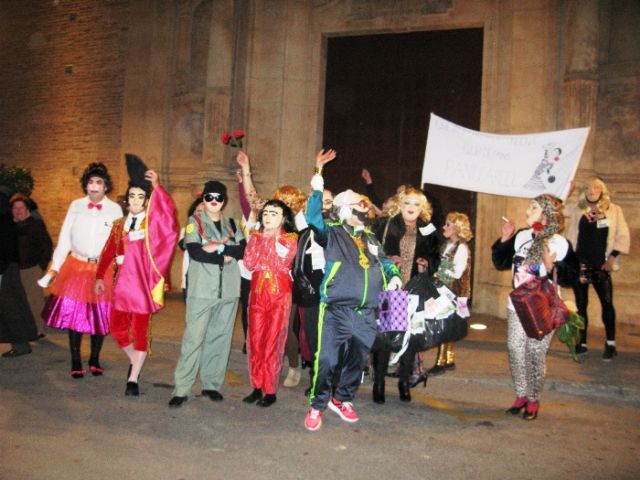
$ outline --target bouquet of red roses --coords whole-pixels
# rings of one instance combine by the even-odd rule
[[[236,148],[242,148],[242,140],[246,133],[242,130],[235,130],[231,133],[226,132],[221,135],[220,139],[223,144]]]

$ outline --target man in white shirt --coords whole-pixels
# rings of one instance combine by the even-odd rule
[[[95,376],[101,375],[104,371],[99,362],[99,355],[104,336],[109,333],[109,309],[113,268],[107,273],[105,294],[99,298],[95,296],[94,285],[98,259],[111,230],[113,221],[123,215],[121,207],[106,197],[113,185],[104,163],[92,163],[85,169],[81,181],[82,187],[87,196],[73,201],[70,206],[61,229],[50,267],[45,276],[39,282],[44,288],[51,282],[51,294],[43,311],[43,318],[49,327],[68,329],[69,334],[71,357],[71,377],[82,378],[87,373],[82,367],[80,352],[82,333],[91,334],[91,355],[89,361],[90,371]]]

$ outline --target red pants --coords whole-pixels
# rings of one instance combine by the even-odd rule
[[[112,309],[110,315],[110,331],[118,346],[122,348],[134,343],[134,350],[142,351],[146,351],[148,347],[148,331],[151,314],[140,314],[128,312],[124,312]]]
[[[288,330],[288,322],[291,305],[291,295],[290,280],[286,276],[279,283],[279,292],[275,293],[269,288],[256,288],[256,282],[252,281],[252,286],[250,294],[247,348],[248,352],[249,370],[252,386],[257,389],[261,389],[265,394],[273,394],[277,392]]]

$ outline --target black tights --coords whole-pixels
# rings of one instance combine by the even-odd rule
[[[602,309],[602,320],[605,327],[607,341],[615,341],[615,310],[613,304],[613,291],[611,277],[610,273],[606,271],[598,271],[593,277],[592,284],[600,301]],[[581,343],[587,343],[587,335],[588,319],[587,312],[589,288],[589,284],[578,283],[573,288],[575,296],[578,313],[585,319],[585,328],[581,334]]]
[[[391,355],[391,351],[388,347],[387,341],[384,336],[384,334],[378,333],[373,346],[372,345],[374,383],[384,384],[385,375],[387,372],[389,360]],[[398,376],[400,380],[407,381],[413,372],[414,362],[416,351],[410,342],[408,349],[402,355],[399,360],[398,367]]]
[[[72,370],[80,370],[82,361],[81,358],[81,347],[82,333],[70,330],[69,331],[69,343],[72,365]],[[103,344],[104,336],[100,335],[91,335],[91,351],[89,363],[90,365],[99,366],[99,355]]]

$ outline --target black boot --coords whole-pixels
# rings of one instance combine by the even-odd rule
[[[243,402],[248,403],[255,403],[261,400],[262,398],[262,393],[261,389],[254,389],[252,393],[247,396],[243,398]]]
[[[137,382],[129,382],[129,380],[126,384],[125,392],[125,396],[139,396],[139,387]]]
[[[381,404],[385,404],[385,376],[388,365],[388,354],[381,352],[374,352],[372,357],[374,374],[374,381],[372,393],[374,403]]]
[[[403,377],[399,379],[398,383],[399,397],[401,401],[406,402],[411,402],[410,384],[408,378]]]
[[[81,354],[80,352],[81,346],[82,334],[71,330],[69,330],[69,344],[71,356],[71,371],[70,373],[73,378],[83,378],[87,372],[82,368]]]
[[[275,403],[277,399],[275,394],[267,394],[259,400],[256,404],[261,407],[268,407]]]
[[[385,404],[385,385],[384,378],[382,382],[374,382],[372,391],[374,403],[381,404]]]

